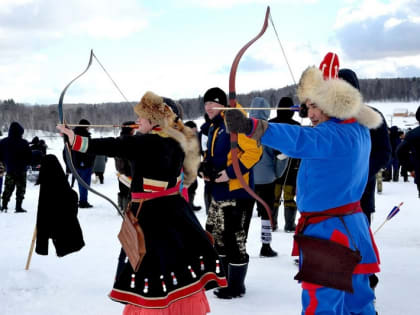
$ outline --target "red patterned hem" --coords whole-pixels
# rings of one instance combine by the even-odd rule
[[[201,291],[206,284],[210,281],[216,281],[220,287],[227,287],[227,281],[225,277],[221,278],[212,273],[207,273],[200,278],[200,280],[188,286],[181,288],[170,293],[167,296],[159,298],[154,297],[146,298],[137,294],[131,292],[113,289],[109,295],[110,298],[116,301],[121,302],[132,304],[140,307],[147,308],[167,308],[171,304],[175,302],[195,294]]]

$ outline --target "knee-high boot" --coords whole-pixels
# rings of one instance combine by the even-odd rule
[[[297,209],[293,207],[285,207],[284,210],[285,223],[285,227],[284,228],[285,232],[294,232],[296,228],[295,222]]]
[[[248,263],[240,264],[231,264],[231,262],[228,266],[228,287],[219,290],[214,292],[217,297],[223,299],[229,299],[238,297],[242,297],[246,292],[245,283],[245,279],[247,272],[248,267]]]

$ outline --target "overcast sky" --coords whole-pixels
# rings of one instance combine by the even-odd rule
[[[86,68],[91,48],[130,101],[138,101],[147,89],[175,99],[201,96],[210,87],[219,86],[227,91],[230,67],[238,50],[260,30],[264,19],[266,6],[270,5],[272,18],[294,76],[290,75],[272,24],[263,37],[248,50],[241,61],[237,75],[237,91],[241,93],[291,85],[308,65],[318,65],[328,50],[337,53],[340,59],[340,67],[354,69],[360,78],[420,76],[420,0],[341,0],[275,0],[271,1],[249,0],[166,0],[162,1],[128,0],[0,0],[0,100],[12,98],[16,101],[34,104],[57,104],[61,91],[67,83]],[[67,91],[65,102],[85,102],[124,101],[95,60],[90,70]]]

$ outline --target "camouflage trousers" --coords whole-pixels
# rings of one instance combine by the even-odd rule
[[[5,178],[4,191],[2,197],[3,201],[3,205],[6,205],[9,201],[12,194],[16,186],[16,201],[23,201],[26,190],[26,172],[21,172],[23,173],[16,173],[18,174],[11,173],[7,173]]]
[[[227,262],[236,264],[247,263],[249,259],[248,255],[246,252],[246,233],[244,229],[244,225],[246,218],[246,212],[241,200],[232,200],[216,201],[212,199],[209,209],[206,225],[206,230],[212,234],[215,242],[215,248],[220,256],[226,256]]]
[[[276,183],[275,186],[275,198],[274,209],[278,209],[281,203],[281,196],[283,192],[284,207],[287,207],[295,209],[297,208],[295,200],[296,191],[296,187],[292,185],[284,185]]]

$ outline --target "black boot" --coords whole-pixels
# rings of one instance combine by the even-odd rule
[[[2,204],[1,211],[6,213],[8,208],[7,207],[8,202],[6,202],[3,200]]]
[[[285,207],[284,212],[285,221],[285,225],[284,230],[289,233],[295,232],[296,227],[295,222],[297,209],[293,207]]]
[[[278,253],[272,249],[269,243],[265,244],[263,244],[261,249],[260,252],[260,257],[274,257],[278,256]]]
[[[248,267],[248,263],[242,264],[228,264],[228,287],[220,289],[214,293],[218,298],[225,299],[229,299],[238,297],[242,297],[246,292],[245,283],[244,283]]]
[[[399,176],[398,171],[395,171],[393,175],[393,182],[398,182],[399,180]]]
[[[22,204],[23,200],[17,200],[16,203],[15,213],[24,213],[28,212],[26,210],[22,208]]]

